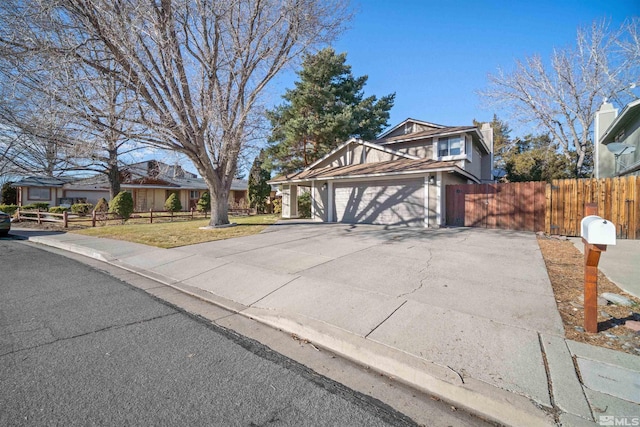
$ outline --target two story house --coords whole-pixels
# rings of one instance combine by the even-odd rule
[[[298,216],[297,199],[301,186],[311,193],[311,210],[312,220],[326,222],[362,223],[435,227],[444,226],[445,212],[445,185],[450,184],[481,183],[492,180],[492,169],[493,133],[489,124],[485,124],[480,129],[474,126],[444,126],[413,119],[407,119],[379,136],[376,140],[368,141],[350,139],[319,160],[297,173],[275,177],[270,183],[280,185],[282,193],[282,218],[294,218]]]

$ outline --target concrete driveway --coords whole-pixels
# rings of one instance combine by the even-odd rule
[[[306,222],[282,222],[259,234],[230,240],[212,242],[158,252],[158,256],[124,258],[121,262],[148,269],[186,285],[247,307],[275,313],[281,318],[303,318],[298,323],[339,329],[449,368],[462,377],[471,377],[532,398],[540,403],[551,405],[538,333],[563,336],[563,328],[543,261],[534,235],[530,233],[462,228],[436,230],[365,225],[321,224]]]
[[[247,299],[241,302],[248,305],[275,304],[284,308],[294,308],[312,316],[315,310],[319,319],[340,322],[341,316],[353,322],[348,311],[357,310],[361,317],[371,317],[369,323],[362,319],[361,335],[366,336],[388,315],[405,303],[426,304],[433,308],[452,310],[481,318],[537,331],[562,334],[562,325],[556,307],[544,262],[533,234],[505,231],[461,228],[433,230],[366,225],[322,224],[306,222],[284,222],[271,227],[260,234],[236,239],[200,244],[173,250],[203,258],[220,260],[220,266],[215,268],[215,277],[228,270],[235,274],[233,288],[265,288],[256,300]],[[327,307],[318,308],[316,302],[327,290],[334,301],[335,317],[328,317]],[[200,286],[212,286],[209,274],[200,274],[190,278],[180,277],[175,279]],[[170,274],[174,266],[167,266],[164,270]],[[351,295],[358,295],[355,303],[349,299]],[[385,302],[379,307],[375,301]]]

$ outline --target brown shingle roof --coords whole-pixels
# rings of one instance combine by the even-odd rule
[[[381,162],[360,164],[304,170],[300,172],[276,177],[268,182],[279,183],[295,180],[307,180],[327,178],[337,178],[341,177],[386,174],[404,172],[412,172],[425,171],[456,166],[456,161],[437,161],[430,159],[401,159]]]
[[[390,143],[402,141],[407,140],[412,140],[421,138],[430,137],[447,134],[466,131],[476,129],[476,126],[458,126],[456,127],[447,127],[440,129],[431,129],[423,131],[386,138],[371,141],[378,144]]]

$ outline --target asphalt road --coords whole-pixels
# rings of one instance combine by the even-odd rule
[[[260,344],[191,315],[89,266],[14,240],[0,239],[0,425],[101,425],[260,426],[264,425],[355,426],[412,425],[411,420],[381,403],[324,377]]]

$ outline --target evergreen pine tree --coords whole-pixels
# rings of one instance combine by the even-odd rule
[[[166,211],[171,212],[177,212],[182,210],[182,206],[179,198],[176,193],[171,193],[167,199],[166,198],[165,204],[164,206]]]
[[[269,171],[263,168],[264,150],[261,150],[259,155],[255,158],[249,175],[248,184],[248,195],[251,208],[256,208],[258,213],[264,213],[266,204],[266,200],[271,191],[271,186],[266,182],[270,179],[271,175]]]
[[[284,174],[300,170],[317,160],[350,137],[356,137],[371,141],[387,124],[390,110],[394,102],[395,94],[391,94],[378,99],[374,96],[364,97],[363,88],[367,82],[368,76],[354,77],[351,72],[351,67],[346,64],[346,53],[338,54],[331,48],[326,48],[314,55],[307,55],[304,60],[302,70],[297,73],[299,78],[294,89],[288,89],[283,97],[285,103],[268,112],[267,115],[272,125],[268,153],[275,169]]]

